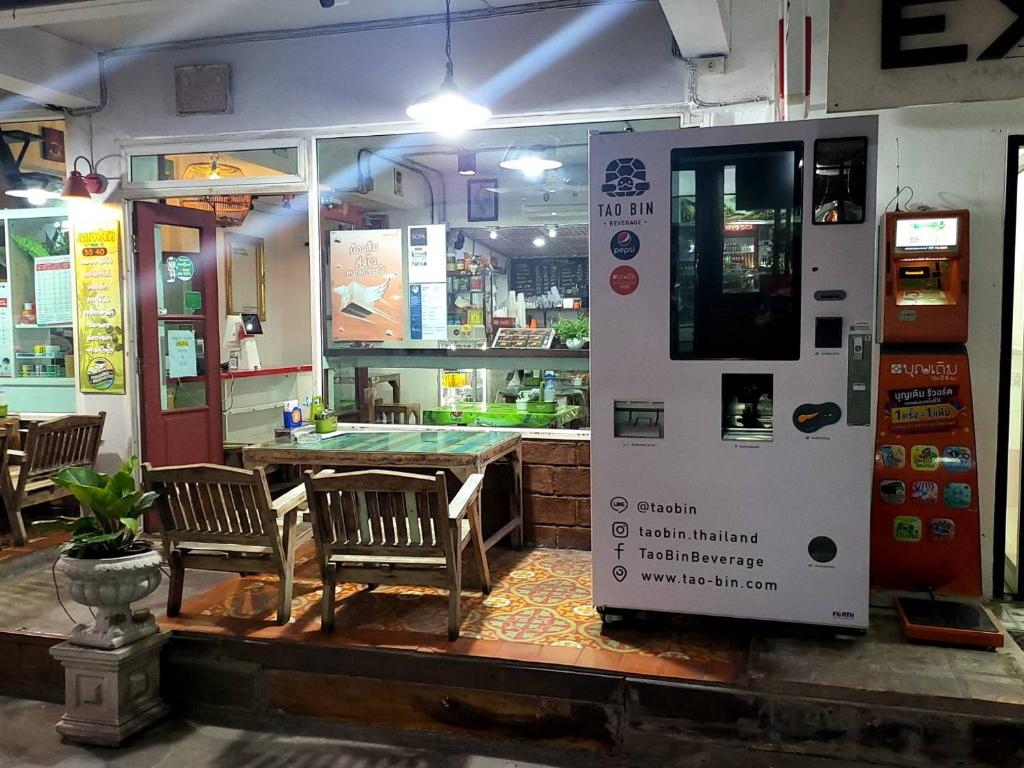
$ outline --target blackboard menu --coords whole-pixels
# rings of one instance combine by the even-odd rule
[[[553,287],[557,287],[561,296],[565,298],[589,298],[589,282],[588,259],[584,257],[562,257],[560,258],[545,258],[513,259],[510,263],[509,273],[510,289],[529,297],[534,297],[546,294]]]

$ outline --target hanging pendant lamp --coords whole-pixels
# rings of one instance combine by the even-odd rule
[[[451,53],[451,0],[446,0],[445,22],[446,38],[445,52],[446,60],[446,75],[440,87],[436,92],[423,96],[406,109],[409,117],[423,124],[428,130],[450,136],[478,127],[490,118],[491,113],[488,108],[475,102],[459,90],[454,81],[454,68]]]

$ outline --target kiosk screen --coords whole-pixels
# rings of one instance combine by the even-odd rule
[[[956,251],[958,239],[958,221],[956,217],[943,217],[941,218],[917,218],[901,219],[896,222],[896,231],[895,246],[897,251]]]

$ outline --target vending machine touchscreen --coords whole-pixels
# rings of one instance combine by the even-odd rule
[[[590,139],[591,214],[592,526],[595,603],[604,615],[635,609],[757,618],[856,628],[867,626],[872,417],[875,229],[864,213],[874,210],[877,119],[868,117],[765,125],[597,135]]]

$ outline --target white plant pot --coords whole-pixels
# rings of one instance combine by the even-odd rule
[[[565,343],[568,349],[573,350],[578,350],[582,348],[586,342],[586,340],[582,338],[573,338],[569,339],[565,339]]]
[[[151,594],[161,583],[161,557],[158,551],[150,550],[122,557],[101,559],[83,559],[62,555],[55,567],[69,579],[71,595],[76,602],[96,609],[95,621],[92,625],[78,624],[71,633],[70,641],[76,644],[105,649],[115,649],[157,632],[158,628],[149,610],[134,615],[129,605]]]

